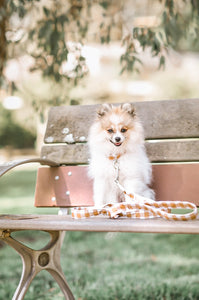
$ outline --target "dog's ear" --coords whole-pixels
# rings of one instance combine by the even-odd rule
[[[99,108],[97,112],[99,118],[103,117],[106,113],[110,111],[113,107],[111,104],[102,104]]]
[[[121,105],[121,109],[125,111],[131,115],[133,117],[137,116],[136,115],[135,108],[131,103],[125,103]]]

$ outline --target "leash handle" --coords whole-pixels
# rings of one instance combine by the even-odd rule
[[[115,219],[119,217],[125,217],[135,219],[145,219],[161,217],[167,220],[176,221],[185,221],[192,220],[196,219],[198,213],[196,205],[188,202],[172,201],[161,201],[157,202],[155,201],[151,201],[148,203],[141,203],[135,202],[129,203],[125,202],[117,203],[110,203],[101,208],[93,208],[89,207],[85,208],[78,207],[72,209],[72,217],[75,219],[79,219],[88,218],[93,216],[104,215],[108,216],[111,218]],[[170,213],[170,208],[180,209],[184,208],[188,209],[192,209],[192,212],[185,214],[174,214]]]

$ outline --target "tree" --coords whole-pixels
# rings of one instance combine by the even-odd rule
[[[166,60],[166,56],[169,48],[179,49],[182,41],[188,39],[192,44],[197,43],[199,30],[199,0],[165,0],[147,1],[143,2],[145,6],[152,6],[151,13],[153,20],[149,20],[150,14],[144,18],[134,16],[131,20],[130,28],[126,24],[130,21],[126,19],[126,11],[131,10],[133,16],[134,3],[130,1],[97,0],[93,1],[89,0],[70,0],[66,1],[62,0],[52,1],[30,0],[0,0],[0,76],[2,77],[3,68],[6,60],[9,56],[6,57],[6,48],[13,47],[23,49],[28,42],[32,41],[32,49],[27,52],[33,57],[35,62],[32,71],[41,70],[43,75],[49,77],[58,82],[64,79],[76,84],[87,74],[88,70],[86,66],[85,58],[82,54],[82,46],[90,41],[97,41],[101,43],[108,43],[114,38],[122,41],[125,50],[120,59],[121,63],[121,73],[139,71],[142,61],[140,58],[138,49],[150,49],[151,55],[159,58],[159,68],[164,68]],[[14,15],[22,20],[27,16],[31,19],[31,23],[23,29],[23,33],[20,38],[16,39],[9,38],[8,32],[16,31],[10,24],[10,18]],[[74,68],[66,71],[65,72],[63,67],[71,53],[74,55]],[[93,33],[92,28],[97,21],[97,30]],[[117,31],[116,38],[113,34]]]
[[[1,44],[0,49],[0,83],[1,85],[1,81],[3,70],[4,65],[6,61],[6,38],[5,34],[6,30],[6,0],[0,0],[0,46]]]

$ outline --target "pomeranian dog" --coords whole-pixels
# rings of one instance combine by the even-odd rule
[[[110,104],[102,104],[97,113],[97,118],[90,129],[88,142],[90,153],[89,176],[94,179],[94,184],[93,188],[94,192],[94,201],[97,208],[109,203],[125,201],[129,201],[129,197],[122,192],[115,183],[116,175],[116,170],[114,166],[115,158],[117,161],[119,172],[119,182],[123,187],[127,193],[134,193],[147,198],[154,199],[155,195],[153,190],[149,188],[150,182],[151,184],[152,172],[151,165],[145,151],[144,140],[144,132],[140,121],[135,112],[133,105],[129,103],[126,103],[119,106],[114,106]]]

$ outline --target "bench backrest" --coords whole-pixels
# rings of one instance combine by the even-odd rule
[[[199,160],[199,99],[191,100],[180,100],[158,101],[140,102],[134,103],[137,112],[143,124],[145,132],[147,154],[153,164],[154,189],[156,190],[157,200],[171,200],[192,201],[199,205],[199,186],[198,182],[199,166],[197,163]],[[36,197],[36,206],[67,206],[92,205],[92,182],[88,180],[86,168],[80,166],[74,168],[74,165],[87,165],[89,158],[87,143],[88,133],[90,126],[95,118],[98,105],[86,105],[82,106],[72,106],[52,107],[49,112],[48,121],[44,141],[46,145],[42,148],[41,157],[56,161],[59,165],[66,165],[69,167],[62,167],[39,170]],[[43,202],[39,201],[42,197]]]

